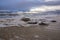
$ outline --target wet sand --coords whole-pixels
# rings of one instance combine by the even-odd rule
[[[50,22],[49,25],[41,25],[37,26],[25,27],[15,27],[17,26],[11,27],[0,27],[0,40],[60,40],[60,16],[59,16],[52,18],[58,22],[52,23],[54,22]]]

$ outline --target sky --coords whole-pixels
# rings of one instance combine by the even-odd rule
[[[43,12],[47,10],[51,11],[52,10],[60,10],[60,0],[0,0],[0,10],[6,10],[19,11],[32,11],[30,12],[35,11],[39,11]]]

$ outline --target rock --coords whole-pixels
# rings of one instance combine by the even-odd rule
[[[37,22],[29,22],[26,24],[37,24]]]
[[[56,20],[52,20],[51,22],[56,22]]]
[[[7,24],[2,24],[5,25],[9,25]]]
[[[46,23],[42,22],[40,23],[38,24],[40,25],[49,25]]]
[[[21,20],[25,22],[31,21],[30,20],[30,18],[26,18],[24,16]]]

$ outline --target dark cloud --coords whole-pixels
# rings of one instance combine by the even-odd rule
[[[40,6],[45,5],[60,5],[60,1],[54,2],[44,2],[44,0],[0,0],[0,10],[17,10],[24,11],[28,10],[32,7]]]

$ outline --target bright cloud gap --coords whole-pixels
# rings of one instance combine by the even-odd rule
[[[45,2],[53,2],[60,1],[60,0],[45,0]]]
[[[60,10],[60,5],[56,6],[43,6],[32,8],[30,9],[29,13],[35,13],[44,12],[51,11]]]

